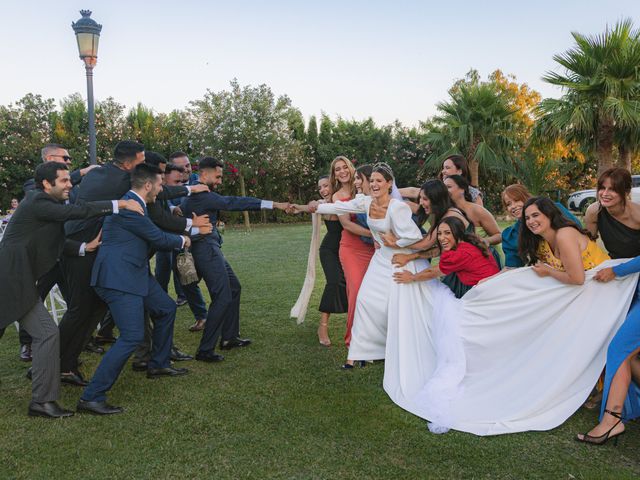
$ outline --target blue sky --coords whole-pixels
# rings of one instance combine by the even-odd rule
[[[161,112],[185,107],[190,101],[201,97],[207,89],[224,90],[234,76],[242,84],[268,84],[276,94],[287,94],[306,117],[321,113],[359,119],[370,117],[383,125],[397,119],[412,126],[434,114],[436,103],[446,99],[448,87],[473,67],[484,76],[498,68],[547,96],[558,96],[560,92],[539,79],[547,71],[556,68],[551,56],[572,47],[571,32],[599,33],[620,18],[631,17],[640,28],[640,0],[578,1],[469,1],[447,2],[332,0],[317,2],[271,1],[154,1],[25,1],[3,0],[0,4],[0,56],[4,63],[0,93],[0,104],[10,104],[29,91],[58,99],[74,92],[86,93],[84,72],[70,24],[80,18],[79,10],[87,8],[103,27],[94,85],[97,100],[111,96],[130,107],[139,101]]]

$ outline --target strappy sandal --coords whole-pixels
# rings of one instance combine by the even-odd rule
[[[609,414],[618,419],[618,421],[606,432],[602,435],[596,437],[588,434],[589,433],[582,434],[582,439],[578,434],[575,438],[576,441],[593,445],[600,446],[605,444],[609,440],[613,438],[614,446],[617,446],[618,438],[626,432],[626,430],[611,436],[611,432],[622,422],[622,417],[621,413],[610,411],[612,410],[605,409],[604,412]]]

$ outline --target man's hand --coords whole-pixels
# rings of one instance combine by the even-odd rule
[[[199,216],[194,213],[192,215],[192,226],[200,228],[211,224],[209,219],[209,215],[205,214]]]
[[[144,209],[138,201],[131,199],[127,200],[118,200],[118,209],[125,209],[139,214],[144,216]]]
[[[411,272],[407,270],[404,270],[400,272],[396,272],[392,275],[396,283],[405,284],[410,283],[414,281],[414,276]]]
[[[411,261],[414,260],[414,256],[411,254],[394,254],[392,258],[392,264],[397,267],[402,267],[404,266]]]
[[[183,235],[182,237],[184,240],[184,248],[189,248],[191,245],[191,240],[189,236]]]
[[[273,208],[285,211],[289,210],[291,207],[291,203],[287,202],[273,202]]]
[[[199,228],[199,234],[206,235],[212,233],[213,229],[213,225],[210,223],[209,223],[197,228]]]
[[[595,274],[594,279],[600,282],[606,283],[616,278],[616,275],[611,267],[607,267],[600,270]]]
[[[97,236],[91,241],[85,244],[85,252],[92,252],[96,250],[101,244],[101,238],[102,230],[100,230]]]
[[[180,207],[178,206],[177,206],[173,208],[172,213],[174,215],[179,216],[183,216],[183,213]]]
[[[197,184],[189,187],[191,191],[192,195],[194,193],[209,192],[210,190],[208,186],[204,184]]]
[[[90,166],[83,168],[79,170],[81,176],[85,176],[88,172],[96,168],[100,168],[102,166],[98,165],[90,165]]]

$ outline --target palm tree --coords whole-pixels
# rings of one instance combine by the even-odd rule
[[[614,147],[617,143],[621,156],[621,161],[625,163],[631,159],[628,153],[638,148],[638,135],[633,133],[640,125],[640,31],[634,29],[631,20],[627,19],[616,24],[613,29],[607,28],[603,34],[593,36],[571,33],[577,45],[564,53],[553,56],[554,60],[566,70],[565,74],[550,72],[543,77],[544,81],[561,87],[565,92],[560,99],[545,99],[538,106],[539,121],[536,128],[536,135],[550,139],[563,139],[580,143],[587,152],[596,154],[599,173],[612,166]]]
[[[468,160],[472,183],[478,186],[479,167],[490,169],[500,168],[506,164],[508,155],[514,143],[512,117],[516,110],[510,105],[508,97],[492,83],[480,83],[473,81],[469,83],[458,83],[450,92],[450,101],[437,104],[439,114],[421,126],[429,131],[424,140],[430,147],[431,154],[426,158],[424,170],[438,168],[446,158],[453,154],[461,154]]]

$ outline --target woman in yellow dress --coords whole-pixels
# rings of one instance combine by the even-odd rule
[[[563,283],[581,285],[585,283],[585,270],[590,270],[610,258],[607,254],[597,246],[590,232],[564,217],[562,213],[550,199],[543,197],[533,197],[526,202],[524,206],[519,238],[519,248],[520,254],[540,277],[550,276]]]

